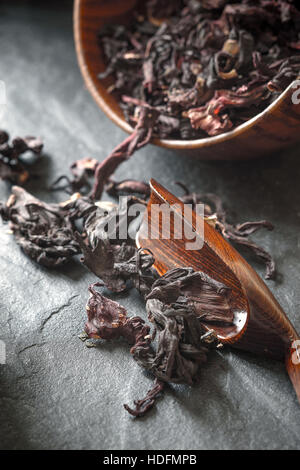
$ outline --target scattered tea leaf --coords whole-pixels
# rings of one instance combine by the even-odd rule
[[[50,267],[58,266],[65,263],[72,257],[80,252],[79,246],[74,237],[74,230],[73,223],[67,211],[60,204],[47,204],[37,199],[20,187],[14,185],[11,195],[5,205],[0,203],[0,214],[3,220],[10,222],[10,227],[13,232],[17,242],[26,254],[32,259],[43,266]]]
[[[6,131],[0,130],[0,178],[14,184],[23,185],[28,179],[30,175],[30,166],[31,162],[23,158],[25,154],[29,152],[31,154],[35,157],[34,160],[38,159],[41,155],[43,147],[43,142],[39,139],[35,137],[29,136],[23,138],[19,137],[14,138],[10,144],[9,141],[9,135]]]

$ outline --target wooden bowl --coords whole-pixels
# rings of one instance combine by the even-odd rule
[[[162,147],[171,149],[203,159],[220,160],[229,159],[237,159],[242,160],[266,155],[292,145],[300,139],[300,104],[293,104],[292,97],[296,90],[297,83],[293,82],[278,98],[261,113],[233,130],[217,136],[193,140],[170,140],[154,139],[153,143]],[[109,22],[126,24],[130,18],[131,12],[138,0],[75,0],[74,7],[74,30],[76,50],[79,64],[86,86],[99,106],[112,121],[128,133],[132,133],[132,127],[126,122],[119,104],[106,90],[112,83],[112,77],[100,81],[97,75],[105,70],[104,60],[97,39],[97,35],[101,27]]]

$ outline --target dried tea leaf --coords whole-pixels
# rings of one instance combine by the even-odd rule
[[[91,185],[89,180],[90,176],[94,175],[98,163],[97,159],[89,158],[90,157],[77,160],[71,165],[70,170],[73,176],[73,179],[70,179],[67,175],[63,175],[56,179],[51,186],[51,190],[63,190],[70,194],[72,194],[79,191],[83,194],[87,192],[91,189]],[[58,186],[62,181],[66,181],[66,184],[63,186]]]
[[[168,308],[168,315],[179,315],[182,309],[185,313],[195,316],[204,323],[219,323],[233,325],[234,316],[232,308],[232,302],[233,302],[231,289],[220,283],[212,279],[207,275],[201,272],[196,272],[191,268],[174,268],[160,278],[153,284],[151,292],[148,294],[147,299],[157,299],[164,303]]]
[[[0,214],[3,220],[10,222],[10,227],[14,234],[16,241],[27,255],[36,262],[47,267],[54,267],[65,263],[73,256],[80,252],[79,246],[74,237],[73,223],[66,209],[58,204],[48,204],[41,201],[31,195],[22,188],[15,185],[12,189],[12,193],[6,204],[0,204]]]
[[[147,183],[134,180],[127,179],[120,182],[116,182],[110,179],[105,188],[106,192],[110,195],[116,197],[123,195],[129,195],[136,194],[140,196],[144,196],[147,199],[150,195],[150,185]]]
[[[145,324],[144,320],[139,317],[128,318],[126,309],[116,302],[106,297],[99,292],[95,290],[95,287],[102,287],[103,283],[97,282],[88,287],[91,294],[86,307],[88,319],[85,325],[85,331],[90,338],[100,338],[108,340],[116,339],[122,336],[131,344],[134,344],[139,341],[140,337],[149,335],[150,327]],[[146,341],[150,344],[150,340]]]
[[[119,206],[111,205],[105,213],[103,210],[103,204],[97,203],[85,219],[83,231],[86,237],[76,234],[76,239],[80,247],[83,254],[83,261],[86,266],[103,281],[108,288],[115,292],[120,292],[126,289],[126,283],[130,280],[137,289],[144,295],[148,293],[153,283],[157,276],[156,271],[152,267],[154,259],[151,253],[146,252],[142,252],[136,248],[134,241],[128,237],[128,229],[129,225],[136,216],[129,216],[128,212],[132,203],[136,202],[136,198],[133,197],[123,200]]]
[[[155,379],[152,388],[147,392],[146,396],[142,399],[134,401],[135,409],[133,409],[126,404],[124,404],[124,408],[134,417],[141,417],[145,415],[154,405],[156,400],[160,395],[164,388],[165,384],[157,379]]]
[[[9,135],[6,131],[0,130],[0,178],[14,184],[22,185],[27,181],[30,175],[29,167],[30,163],[22,158],[25,153],[29,152],[35,156],[35,160],[40,157],[43,147],[43,142],[39,139],[35,137],[29,136],[23,138],[19,137],[14,138],[10,145],[9,140]]]
[[[108,240],[103,240],[99,239],[94,248],[92,248],[84,242],[79,234],[76,238],[79,244],[83,254],[83,263],[98,277],[102,280],[109,289],[115,292],[120,292],[126,289],[126,282],[129,277],[123,272],[126,268],[129,259],[131,259],[135,252],[134,246],[127,246],[126,244],[118,245],[111,245]]]
[[[95,200],[100,199],[105,185],[121,163],[125,161],[137,150],[148,144],[150,141],[153,133],[153,129],[159,114],[153,107],[145,106],[140,108],[139,118],[132,134],[113,150],[111,154],[102,162],[98,164],[95,173],[95,181],[91,197]]]

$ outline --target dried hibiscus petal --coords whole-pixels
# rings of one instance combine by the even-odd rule
[[[211,136],[230,130],[233,126],[228,114],[225,113],[232,108],[247,108],[255,104],[260,102],[268,97],[268,90],[266,86],[258,86],[250,91],[242,89],[235,92],[228,90],[220,90],[216,91],[213,98],[205,105],[198,108],[193,108],[185,112],[184,116],[190,119],[192,127],[196,129],[201,129]]]
[[[204,106],[206,107],[195,108],[188,111],[184,113],[184,116],[189,118],[192,126],[195,129],[200,129],[206,132],[210,136],[218,135],[222,132],[226,132],[231,129],[233,125],[228,115],[221,115],[217,112],[213,114],[209,114],[209,106]]]

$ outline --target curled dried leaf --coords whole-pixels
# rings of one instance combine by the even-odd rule
[[[32,259],[43,266],[52,267],[58,266],[65,263],[72,257],[80,252],[80,248],[74,237],[74,229],[73,222],[68,211],[63,205],[55,204],[47,204],[34,197],[20,187],[14,186],[12,189],[12,193],[6,204],[0,204],[0,214],[4,221],[9,221],[11,229],[17,242],[26,254]]]
[[[84,221],[84,231],[85,237],[79,234],[75,235],[77,241],[81,248],[83,255],[83,261],[86,266],[103,281],[108,288],[115,292],[120,292],[126,289],[127,285],[127,281],[131,281],[136,288],[144,295],[148,293],[154,281],[157,276],[156,272],[152,267],[154,259],[151,253],[146,252],[142,252],[136,248],[134,240],[130,238],[128,232],[130,223],[135,219],[136,215],[129,215],[129,210],[132,203],[136,202],[136,197],[122,199],[120,206],[112,205],[104,207],[102,203],[97,203],[88,213]]]
[[[95,173],[95,180],[92,194],[92,198],[95,200],[100,199],[105,185],[121,163],[125,161],[137,150],[141,148],[150,142],[153,133],[153,129],[159,114],[157,110],[147,106],[141,108],[138,121],[132,134],[113,150],[111,154],[102,162],[97,165]]]
[[[197,317],[204,323],[221,323],[231,325],[233,324],[234,316],[232,306],[233,300],[231,290],[223,284],[212,279],[207,275],[201,272],[195,272],[190,268],[174,268],[160,278],[153,284],[151,292],[148,294],[147,299],[157,299],[164,303],[168,309],[168,315],[173,315],[180,314],[181,310],[185,311],[184,315],[190,314]]]
[[[9,134],[1,129],[0,132],[0,178],[14,184],[22,185],[27,181],[30,176],[30,166],[33,162],[23,158],[24,154],[30,152],[34,157],[35,162],[41,155],[43,147],[43,142],[39,139],[32,136],[28,136],[23,138],[19,137],[14,138],[10,144],[9,141]]]
[[[50,189],[54,191],[57,190],[63,190],[70,194],[80,191],[84,193],[91,189],[90,176],[94,175],[98,162],[97,160],[93,158],[88,157],[76,161],[71,165],[70,170],[73,176],[73,179],[70,179],[67,175],[63,175],[56,179],[52,184]],[[63,180],[67,183],[62,186],[60,184]]]
[[[128,195],[137,194],[146,198],[150,197],[150,187],[148,183],[142,182],[140,181],[127,179],[120,182],[116,182],[112,180],[109,181],[105,187],[106,192],[110,195],[116,197],[122,195]]]
[[[209,136],[213,136],[229,130],[233,127],[233,125],[228,115],[224,114],[219,116],[220,113],[210,114],[210,110],[209,106],[204,106],[206,107],[195,108],[188,111],[184,113],[184,116],[189,118],[192,126],[195,129],[201,129],[206,132]]]

